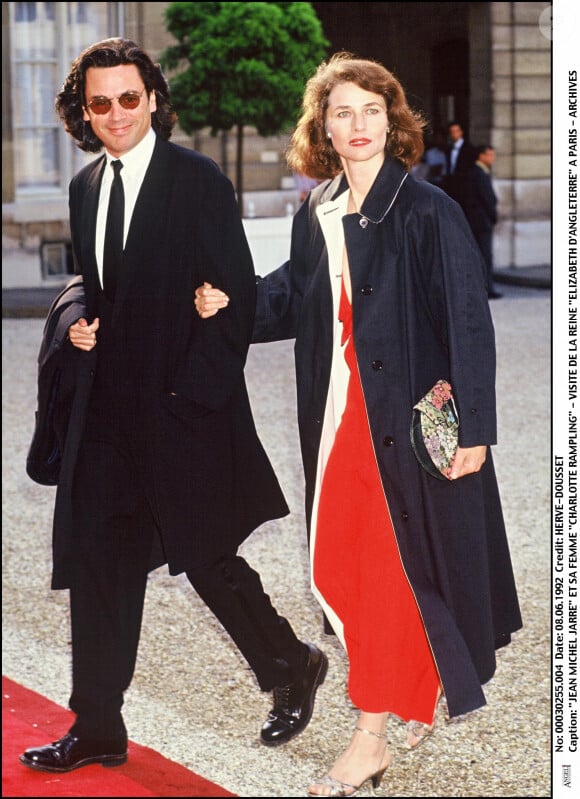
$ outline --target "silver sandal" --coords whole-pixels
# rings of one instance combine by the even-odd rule
[[[390,761],[384,768],[380,768],[375,772],[367,777],[357,786],[341,781],[328,775],[314,782],[313,785],[318,785],[330,788],[330,792],[324,794],[308,793],[309,796],[345,797],[355,795],[370,778],[373,789],[377,789],[380,785],[382,779],[385,772],[390,765]],[[354,730],[388,741],[388,736],[384,733],[376,733],[357,726]],[[382,754],[380,763],[382,763],[386,752],[387,744],[385,744],[385,750]]]
[[[410,720],[406,726],[407,732],[412,734],[412,735],[419,740],[413,746],[406,740],[406,748],[409,750],[415,750],[421,745],[433,734],[435,727],[435,723],[430,725],[413,720]]]

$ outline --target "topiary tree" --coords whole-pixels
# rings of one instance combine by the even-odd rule
[[[293,126],[297,120],[305,83],[326,54],[329,44],[324,36],[321,24],[311,4],[306,2],[175,2],[168,5],[165,14],[167,30],[177,39],[178,44],[167,47],[159,57],[163,67],[175,73],[169,80],[173,105],[178,114],[180,127],[189,135],[205,127],[210,127],[212,135],[236,128],[236,186],[239,208],[243,214],[243,134],[245,126],[254,126],[261,136],[275,135]]]

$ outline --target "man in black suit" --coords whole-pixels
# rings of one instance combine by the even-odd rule
[[[26,750],[19,759],[28,767],[62,773],[92,763],[119,765],[127,759],[127,734],[120,709],[134,672],[148,572],[166,562],[171,574],[184,573],[235,642],[252,669],[261,690],[274,692],[273,707],[259,734],[264,745],[282,744],[301,732],[310,721],[317,687],[324,681],[328,659],[315,645],[303,643],[272,605],[257,573],[236,553],[241,542],[263,522],[287,515],[288,507],[254,425],[243,372],[252,333],[256,289],[254,269],[231,183],[207,157],[168,142],[177,117],[170,108],[167,84],[159,66],[133,41],[115,38],[96,43],[78,55],[55,103],[66,130],[84,151],[106,153],[88,164],[72,179],[69,191],[70,222],[75,271],[83,277],[86,313],[73,323],[56,355],[67,390],[57,394],[53,417],[62,456],[54,512],[52,588],[70,590],[72,641],[72,690],[69,705],[77,716],[71,728],[58,742]],[[214,320],[201,321],[193,305],[194,288],[208,278],[236,300]],[[224,735],[228,730],[228,711],[224,707]]]
[[[464,197],[464,211],[472,231],[483,256],[486,268],[485,278],[489,299],[501,298],[502,294],[495,290],[493,279],[493,233],[494,227],[497,222],[497,197],[494,191],[491,178],[491,171],[495,158],[494,148],[486,144],[479,146],[476,150],[476,159],[475,163],[467,174]]]
[[[476,155],[475,149],[465,137],[462,125],[456,121],[451,121],[448,126],[449,143],[446,149],[447,171],[443,185],[444,190],[463,207],[466,175],[474,164]]]

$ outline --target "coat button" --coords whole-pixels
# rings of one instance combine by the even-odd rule
[[[383,440],[383,444],[386,448],[387,447],[393,446],[394,442],[394,439],[390,436],[385,436]]]
[[[365,296],[372,294],[373,290],[372,286],[367,284],[368,285],[363,286],[361,290],[361,293]]]
[[[477,414],[477,409],[472,407],[470,411],[472,415]]]
[[[377,371],[382,369],[383,367],[383,362],[380,360],[374,360],[371,365],[373,370]]]
[[[409,517],[409,514],[405,511],[404,510],[401,514],[401,519],[404,521],[408,521]]]

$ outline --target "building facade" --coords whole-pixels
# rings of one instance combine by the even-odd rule
[[[543,2],[422,2],[313,3],[333,52],[342,49],[379,60],[401,80],[413,105],[425,112],[434,130],[459,117],[474,143],[491,143],[495,148],[494,184],[499,197],[500,219],[496,233],[496,267],[520,267],[550,264],[551,178],[551,35],[546,20],[552,6]],[[54,98],[74,58],[83,47],[100,38],[119,34],[137,40],[156,58],[173,41],[164,24],[165,3],[25,2],[2,4],[3,163],[2,180],[3,249],[18,247],[33,252],[44,242],[66,241],[68,234],[68,184],[72,176],[90,156],[77,149],[64,131],[54,111]],[[263,138],[248,130],[245,143],[244,189],[261,202],[260,214],[275,216],[285,212],[284,195],[293,185],[283,157],[289,135]],[[206,130],[191,138],[177,130],[172,139],[210,155],[233,180],[235,152],[234,136],[226,133],[213,138]]]

